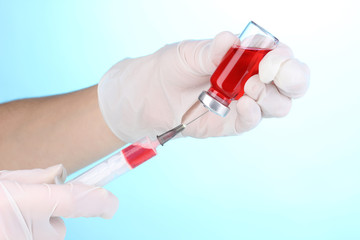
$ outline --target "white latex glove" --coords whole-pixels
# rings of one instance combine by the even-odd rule
[[[66,174],[62,165],[58,165],[45,169],[24,170],[12,171],[0,171],[0,239],[33,240],[50,240],[64,239],[66,230],[64,222],[60,217],[96,217],[111,218],[117,210],[118,205],[118,201],[116,197],[105,189],[97,187],[93,187],[80,184],[55,184],[61,183],[65,180]]]
[[[144,57],[123,60],[112,67],[103,77],[99,84],[98,90],[100,107],[105,120],[112,131],[122,140],[126,142],[132,142],[144,136],[154,136],[180,124],[183,115],[194,103],[202,91],[210,88],[210,77],[229,48],[239,40],[234,34],[227,32],[221,32],[213,40],[185,41],[165,46],[153,54]],[[291,105],[291,98],[300,97],[307,91],[309,79],[309,70],[306,65],[293,58],[291,50],[282,43],[276,49],[268,53],[261,62],[259,68],[259,76],[251,77],[245,87],[245,95],[237,101],[233,101],[230,105],[231,111],[224,119],[210,112],[184,130],[183,135],[201,138],[213,136],[236,135],[254,128],[260,121],[262,117],[283,117],[289,112]]]

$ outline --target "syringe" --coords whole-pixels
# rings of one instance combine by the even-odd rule
[[[156,149],[159,145],[163,145],[167,142],[173,138],[179,133],[185,129],[186,125],[185,124],[181,124],[176,127],[160,135],[154,140],[150,139],[149,137],[145,137],[126,147],[82,174],[70,181],[72,183],[83,183],[88,185],[99,186],[103,186],[107,184],[119,176],[129,171],[143,163],[149,159],[157,155]]]
[[[77,183],[77,182],[89,185],[98,186],[104,186],[116,178],[138,166],[153,157],[157,155],[156,149],[159,145],[163,145],[185,129],[189,125],[207,113],[208,109],[199,108],[199,102],[196,102],[190,110],[185,114],[188,118],[183,119],[182,122],[188,121],[187,123],[183,123],[172,129],[162,134],[157,136],[155,141],[148,137],[145,137],[126,147],[98,164],[70,181],[72,183]],[[190,118],[191,121],[186,120]]]

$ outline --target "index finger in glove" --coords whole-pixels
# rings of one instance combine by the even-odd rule
[[[117,210],[118,206],[118,201],[117,197],[107,190],[103,188],[84,185],[82,184],[73,184],[69,184],[59,185],[51,185],[52,198],[58,203],[53,213],[53,216],[60,216],[69,218],[80,217],[95,217],[110,218],[114,215]]]
[[[178,54],[182,63],[186,67],[187,71],[195,75],[200,76],[208,75],[212,74],[219,63],[225,54],[233,44],[238,42],[239,40],[235,35],[229,32],[220,32],[213,40],[209,40],[193,41],[193,40],[181,42],[178,46]]]
[[[265,83],[269,83],[273,81],[281,93],[287,96],[287,97],[296,98],[303,96],[308,88],[309,82],[310,71],[306,64],[302,63],[293,57],[293,53],[289,47],[280,42],[278,47],[268,53],[262,60],[259,65],[259,72],[260,80]]]
[[[44,169],[40,169],[22,170],[8,171],[6,170],[0,171],[0,180],[4,180],[15,181],[19,183],[35,184],[36,183],[46,183],[50,184],[57,183],[63,183],[65,180],[67,175],[66,170],[61,164],[60,164]]]
[[[23,214],[27,213],[31,215],[36,214],[39,218],[50,217],[64,217],[68,218],[83,217],[94,217],[111,218],[116,212],[118,205],[118,199],[111,193],[104,188],[89,186],[82,184],[63,184],[59,185],[49,184],[19,184],[15,182],[7,182],[5,183],[12,197],[16,202],[20,209],[22,209]]]
[[[306,64],[302,63],[296,59],[290,59],[283,64],[274,80],[275,85],[276,85],[281,93],[289,97],[294,98],[298,98],[304,95],[308,88],[309,87],[310,71]]]
[[[282,64],[293,57],[293,53],[292,53],[291,49],[284,44],[283,43],[279,43],[277,47],[273,50],[266,54],[259,64],[259,72],[260,80],[264,83],[269,83],[274,80]]]

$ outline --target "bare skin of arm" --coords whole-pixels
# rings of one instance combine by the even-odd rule
[[[69,173],[73,172],[84,167],[116,150],[125,144],[114,135],[105,123],[98,105],[97,89],[97,85],[78,91],[66,94],[40,98],[24,99],[0,104],[0,170],[6,169],[8,170],[42,168],[48,167],[59,163],[63,164]]]

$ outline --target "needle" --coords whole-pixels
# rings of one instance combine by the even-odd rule
[[[189,122],[185,124],[183,123],[168,131],[162,134],[157,136],[157,138],[160,144],[163,145],[167,142],[173,138],[179,133],[183,131],[187,126],[195,121],[210,111],[207,108],[206,111],[200,114],[200,115]]]
[[[206,111],[201,114],[200,115],[189,122],[183,125],[187,126],[195,121],[210,111],[207,109],[206,110]]]

